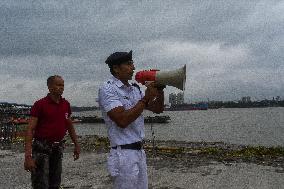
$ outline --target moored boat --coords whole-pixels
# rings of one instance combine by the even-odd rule
[[[184,103],[185,104],[178,104],[172,105],[168,108],[165,108],[165,111],[181,111],[196,110],[208,110],[208,104],[206,103],[189,104],[188,104]]]
[[[71,118],[73,122],[74,123],[104,123],[104,122],[103,118],[96,116],[83,116],[81,117],[73,117]]]
[[[144,118],[144,123],[168,123],[170,119],[170,117],[168,116],[158,116],[150,117],[152,116],[148,116]]]

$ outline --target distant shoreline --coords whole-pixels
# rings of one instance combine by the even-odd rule
[[[284,107],[284,100],[280,100],[278,101],[274,100],[270,100],[264,99],[266,100],[256,101],[244,102],[240,101],[236,102],[237,101],[219,101],[199,102],[200,103],[205,103],[208,105],[208,109],[229,108],[257,108],[278,107]],[[6,109],[7,111],[10,109],[23,109],[23,111],[28,111],[31,107],[31,105],[12,103],[4,102],[0,102],[0,112]],[[93,111],[97,111],[101,109],[100,108],[96,106],[91,106],[87,107],[83,106],[82,107],[76,106],[71,106],[72,113],[73,112]],[[198,102],[196,103],[184,103],[184,105],[194,105],[198,104]]]

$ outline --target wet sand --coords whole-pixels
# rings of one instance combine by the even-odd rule
[[[219,158],[211,153],[207,154],[193,153],[185,155],[178,154],[172,155],[161,153],[154,154],[149,151],[147,155],[148,166],[149,188],[158,189],[244,189],[281,189],[284,185],[284,174],[283,157],[271,158],[257,158],[251,159],[241,158],[229,159]],[[83,146],[81,156],[79,160],[73,161],[71,145],[66,148],[64,153],[62,183],[63,188],[85,189],[89,188],[96,189],[107,189],[112,187],[111,180],[106,169],[106,164],[107,152],[103,151],[93,151],[85,145]],[[10,150],[0,150],[0,164],[1,168],[0,179],[0,189],[25,189],[30,188],[30,174],[23,169],[24,154],[20,148]],[[169,142],[174,145],[192,145],[196,147],[203,146],[216,146],[224,148],[234,148],[234,146],[230,146],[220,143],[211,144],[199,143],[186,143],[188,144]],[[162,145],[161,141],[158,145]]]

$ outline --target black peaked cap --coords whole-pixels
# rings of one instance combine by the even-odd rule
[[[112,54],[106,59],[105,63],[109,65],[115,65],[123,63],[128,61],[132,61],[132,50],[129,52],[116,52]]]

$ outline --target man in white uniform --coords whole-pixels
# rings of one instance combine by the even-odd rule
[[[143,110],[147,109],[155,113],[161,113],[164,109],[164,99],[163,86],[158,86],[154,83],[148,84],[144,96],[137,84],[132,85],[127,81],[131,80],[135,69],[132,58],[132,51],[128,52],[116,52],[110,55],[105,62],[109,66],[112,77],[99,88],[99,103],[106,125],[108,128],[108,136],[110,141],[111,147],[110,153],[108,159],[108,170],[113,179],[115,189],[148,189],[148,184],[146,158],[145,152],[143,149],[143,140],[145,136],[144,127],[144,119],[142,115]]]

